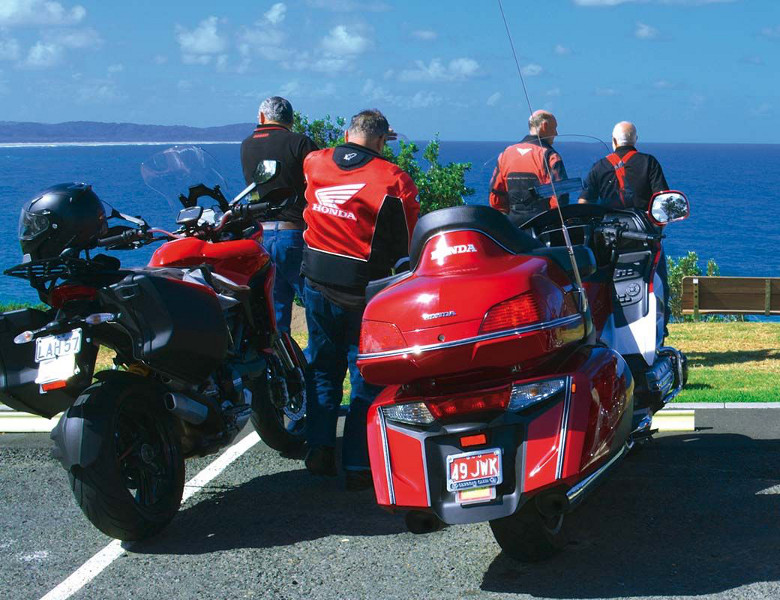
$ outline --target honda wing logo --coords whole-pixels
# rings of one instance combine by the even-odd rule
[[[528,148],[517,148],[517,150],[520,154],[520,155],[524,156],[528,153],[531,152],[532,149]]]
[[[452,246],[448,245],[444,237],[441,237],[438,242],[435,248],[431,253],[431,259],[437,261],[439,265],[442,265],[446,257],[457,254],[470,253],[477,253],[477,250],[474,244],[460,244]]]
[[[340,207],[354,197],[366,184],[362,183],[358,183],[322,188],[314,192],[318,203],[311,206],[312,210],[325,214],[355,221],[357,220],[353,212],[344,210]]]

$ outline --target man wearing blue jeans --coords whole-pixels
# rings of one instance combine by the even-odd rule
[[[303,281],[300,274],[302,256],[304,223],[302,213],[305,206],[303,172],[302,167],[305,156],[318,148],[307,136],[291,132],[294,114],[290,102],[283,98],[274,96],[268,98],[261,103],[258,114],[259,125],[252,134],[242,142],[241,149],[242,168],[247,184],[251,183],[258,164],[264,160],[278,160],[281,166],[275,177],[258,187],[257,194],[266,202],[278,203],[287,202],[286,206],[277,216],[277,220],[263,223],[264,235],[264,245],[276,267],[274,302],[278,330],[290,333],[292,304],[296,295],[303,298]]]
[[[338,147],[311,153],[304,162],[306,185],[305,231],[302,270],[306,279],[304,293],[309,340],[310,373],[307,400],[307,441],[310,448],[305,461],[306,468],[313,474],[331,476],[337,475],[335,459],[336,427],[345,374],[349,370],[351,385],[350,405],[345,424],[342,451],[342,463],[346,473],[347,490],[361,490],[371,486],[366,434],[367,410],[381,389],[364,381],[356,366],[362,316],[365,305],[365,290],[369,281],[387,276],[399,259],[408,255],[409,244],[419,211],[417,189],[408,174],[382,157],[385,141],[392,135],[386,118],[377,110],[366,110],[354,116],[346,133],[346,143]]]

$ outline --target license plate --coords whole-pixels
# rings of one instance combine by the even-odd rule
[[[453,492],[458,492],[475,488],[491,488],[498,485],[503,481],[502,470],[502,450],[499,448],[477,451],[447,456],[447,490]]]
[[[36,350],[35,361],[41,363],[41,362],[55,359],[66,356],[76,355],[81,350],[82,330],[80,327],[70,332],[58,335],[47,336],[36,340]]]
[[[68,333],[40,338],[36,342],[36,351],[35,360],[39,363],[37,376],[34,382],[41,384],[67,380],[77,372],[76,357],[81,348],[82,330],[78,328]]]

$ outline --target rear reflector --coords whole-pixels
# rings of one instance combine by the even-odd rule
[[[479,434],[467,436],[460,437],[460,443],[463,448],[467,447],[483,445],[487,444],[487,438],[485,434]]]
[[[60,308],[66,303],[73,300],[94,300],[97,294],[97,289],[88,286],[69,284],[63,284],[53,289],[50,294],[49,304],[55,308]]]
[[[505,410],[509,402],[510,389],[509,386],[484,392],[452,397],[435,401],[429,400],[425,403],[435,418],[446,418],[468,413]]]
[[[486,313],[478,333],[488,333],[496,331],[510,330],[541,321],[538,305],[532,292],[526,292],[495,305]]]
[[[68,381],[64,380],[57,381],[46,383],[41,385],[42,391],[46,392],[66,387]]]
[[[361,327],[360,340],[360,354],[367,354],[402,349],[407,345],[401,332],[394,324],[380,321],[363,320]]]

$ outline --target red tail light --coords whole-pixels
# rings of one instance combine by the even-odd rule
[[[487,333],[504,330],[509,330],[540,321],[541,319],[540,312],[535,298],[532,292],[526,292],[495,305],[486,313],[478,333]]]
[[[64,284],[52,290],[50,297],[50,305],[55,308],[60,308],[66,303],[72,300],[94,300],[98,291],[91,287],[79,285]]]
[[[363,320],[361,328],[360,341],[360,353],[367,354],[401,349],[407,346],[405,340],[399,329],[393,324],[385,322],[367,320]]]
[[[471,394],[452,397],[439,401],[426,401],[429,410],[436,419],[444,418],[464,414],[478,412],[505,410],[509,403],[510,387],[505,387],[484,392],[476,392]]]

